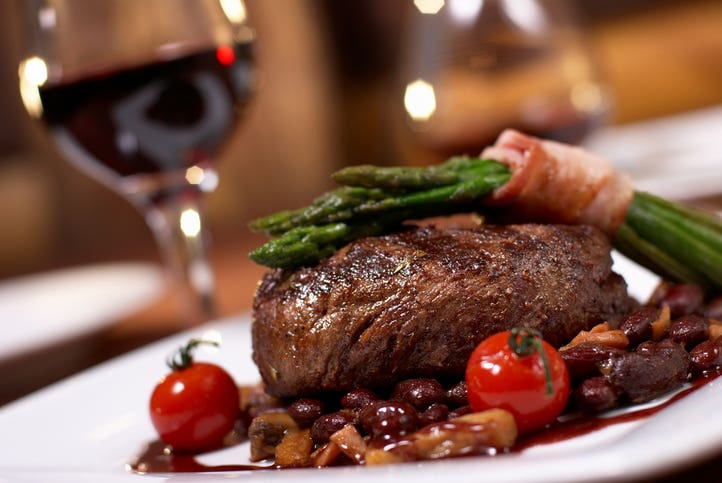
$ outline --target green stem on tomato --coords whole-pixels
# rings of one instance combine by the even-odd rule
[[[193,353],[198,346],[202,344],[208,344],[217,347],[220,345],[217,341],[192,338],[186,345],[179,348],[167,358],[166,363],[171,370],[176,371],[185,369],[191,366],[193,362]]]
[[[550,364],[542,343],[542,336],[540,332],[531,328],[512,328],[508,342],[510,348],[518,357],[525,357],[533,355],[534,353],[538,354],[542,362],[545,379],[546,392],[548,396],[552,396],[554,392]]]

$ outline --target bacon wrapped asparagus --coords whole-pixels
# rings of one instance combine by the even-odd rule
[[[510,167],[514,175],[508,182],[494,190],[484,204],[503,206],[503,212],[512,220],[557,223],[579,223],[595,225],[612,238],[624,220],[627,209],[632,200],[634,191],[631,179],[626,174],[615,172],[611,162],[577,147],[531,137],[512,130],[507,130],[501,134],[495,145],[487,148],[481,154],[482,159],[493,159]]]
[[[722,289],[722,221],[713,215],[647,194],[635,192],[630,178],[622,173],[615,172],[610,162],[579,148],[531,137],[508,129],[477,158],[457,157],[435,167],[395,167],[355,166],[336,172],[332,178],[342,186],[317,198],[309,207],[274,214],[251,222],[251,228],[274,238],[249,254],[257,263],[271,267],[288,268],[315,263],[355,238],[377,235],[399,229],[406,220],[458,213],[474,212],[515,222],[574,223],[595,225],[608,235],[617,249],[639,263],[672,280],[693,282],[709,288]]]

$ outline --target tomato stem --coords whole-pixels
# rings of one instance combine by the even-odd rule
[[[220,345],[217,341],[193,338],[184,346],[182,346],[167,358],[166,363],[172,370],[177,371],[188,368],[193,362],[193,352],[195,351],[196,347],[202,344],[208,344],[217,347]]]
[[[531,328],[512,328],[508,342],[508,345],[515,354],[521,357],[530,356],[536,352],[541,359],[545,377],[545,382],[546,392],[549,397],[554,394],[550,363],[544,350],[542,342],[542,336],[539,331]]]

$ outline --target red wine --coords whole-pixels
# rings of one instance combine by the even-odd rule
[[[244,44],[204,51],[165,61],[112,72],[107,72],[42,88],[40,92],[43,108],[43,119],[58,146],[66,157],[88,170],[98,170],[101,166],[120,177],[178,171],[197,164],[207,163],[233,128],[239,111],[250,95],[252,76],[252,46]]]

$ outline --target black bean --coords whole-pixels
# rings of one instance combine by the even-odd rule
[[[654,341],[645,341],[638,346],[636,352],[641,354],[645,353],[654,352],[656,349],[658,343]]]
[[[636,352],[627,352],[611,357],[609,363],[605,368],[605,375],[616,390],[632,403],[639,403],[648,401],[678,387],[687,380],[691,367],[690,356],[681,345],[668,339],[658,342],[646,342],[640,345]]]
[[[567,366],[572,381],[576,381],[597,375],[599,375],[599,366],[609,359],[612,355],[624,352],[623,350],[617,349],[597,343],[582,343],[563,350],[559,352]]]
[[[461,406],[455,409],[449,413],[448,418],[450,420],[473,412],[473,410],[470,405],[464,405],[466,406]]]
[[[419,418],[416,409],[411,405],[402,401],[377,401],[366,406],[361,412],[359,416],[359,421],[365,431],[374,438],[385,440],[392,439],[407,435],[419,428]]]
[[[373,391],[369,389],[365,389],[355,389],[350,391],[342,397],[341,402],[342,407],[349,409],[360,409],[370,403],[380,399],[378,395]]]
[[[668,337],[674,341],[680,343],[686,348],[691,348],[700,343],[708,338],[708,328],[709,324],[706,318],[696,315],[686,315],[674,320],[670,326],[668,332]]]
[[[308,427],[312,425],[314,421],[322,415],[324,411],[324,403],[317,399],[303,398],[294,402],[289,406],[288,411],[289,415],[294,419],[299,426],[304,427]]]
[[[391,399],[404,401],[412,405],[418,410],[424,410],[432,404],[446,401],[446,392],[442,385],[435,379],[427,379],[419,378],[417,379],[410,379],[399,382],[395,387],[392,393]]]
[[[690,356],[695,374],[701,374],[711,369],[722,367],[722,338],[719,338],[714,341],[709,340],[702,342],[693,348],[690,352]]]
[[[320,416],[313,424],[312,423],[310,434],[313,440],[317,444],[324,444],[329,441],[330,436],[337,431],[341,429],[348,424],[354,423],[355,419],[354,415],[350,413],[342,411],[331,413]]]
[[[428,407],[425,411],[419,414],[419,425],[422,427],[430,424],[447,420],[449,413],[448,407],[444,404],[438,403],[434,403]]]
[[[658,318],[659,313],[659,309],[655,307],[642,307],[628,315],[623,321],[619,327],[625,334],[629,340],[631,346],[633,347],[644,341],[651,339],[653,332],[651,324]]]
[[[700,286],[692,284],[675,284],[670,287],[660,301],[660,307],[669,306],[670,310],[670,314],[673,319],[694,313],[702,309],[704,301],[704,293]]]
[[[467,391],[467,387],[466,382],[462,380],[451,387],[447,390],[446,395],[447,404],[453,407],[458,407],[468,405]]]
[[[574,391],[573,396],[578,408],[585,412],[592,413],[597,413],[611,409],[619,405],[619,396],[613,386],[602,376],[598,376],[583,380]]]

